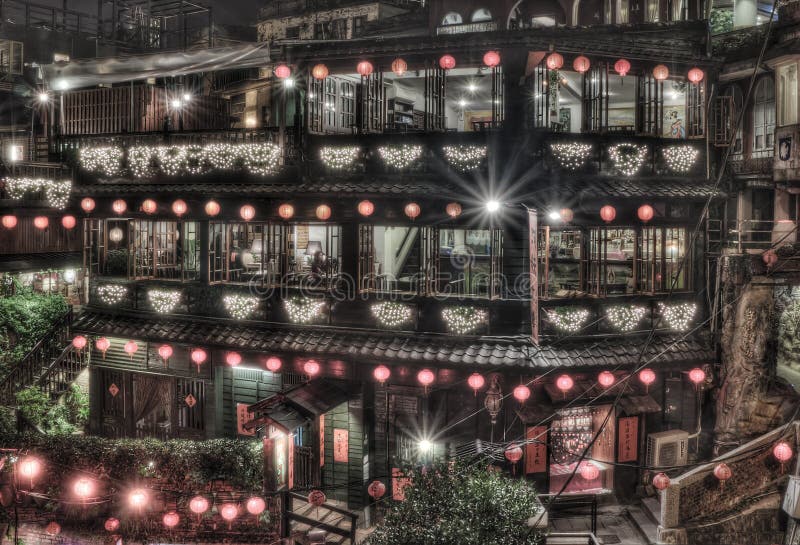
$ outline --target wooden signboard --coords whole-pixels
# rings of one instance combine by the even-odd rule
[[[547,470],[547,426],[535,426],[527,428],[526,433],[525,460],[525,474],[540,473],[545,473]]]
[[[638,416],[632,416],[619,418],[618,425],[618,462],[636,462],[638,459]]]
[[[253,413],[248,411],[248,404],[244,403],[237,403],[236,407],[237,423],[237,432],[239,435],[250,436],[255,436],[255,428],[249,430],[244,427],[246,423],[253,419]]]
[[[349,438],[347,429],[340,429],[334,428],[333,433],[333,439],[334,443],[333,447],[334,455],[334,462],[340,462],[347,463],[348,461]]]

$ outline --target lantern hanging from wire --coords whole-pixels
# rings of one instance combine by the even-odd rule
[[[698,389],[699,385],[703,383],[706,379],[706,373],[703,369],[699,368],[694,368],[689,371],[688,376],[690,380],[694,385],[696,390]]]
[[[72,345],[77,351],[81,351],[86,346],[88,341],[85,336],[81,335],[76,335],[72,341]]]
[[[48,535],[53,536],[60,534],[61,530],[61,525],[54,521],[50,521],[45,528],[45,531]]]
[[[588,71],[590,67],[590,60],[585,56],[582,55],[575,58],[573,62],[573,67],[575,71],[582,74]]]
[[[320,365],[316,360],[310,359],[304,363],[303,368],[304,373],[311,378],[312,378],[319,374],[321,369]]]
[[[148,496],[147,492],[143,489],[135,489],[129,493],[128,498],[129,503],[135,510],[139,511],[146,505],[148,500]]]
[[[206,203],[204,208],[207,215],[211,217],[215,217],[220,213],[221,209],[220,204],[213,200],[211,200]]]
[[[228,522],[229,531],[231,529],[233,521],[237,518],[239,511],[238,505],[231,503],[225,503],[220,506],[219,512],[221,516],[224,520]]]
[[[566,393],[572,389],[574,385],[574,380],[567,373],[558,377],[556,381],[556,386],[562,393],[565,399]]]
[[[62,217],[61,223],[64,228],[68,230],[71,230],[76,227],[77,221],[75,217],[71,215],[66,215]]]
[[[124,346],[124,350],[129,356],[132,361],[134,356],[138,350],[138,345],[134,340],[129,340]]]
[[[285,64],[280,64],[274,68],[274,72],[275,76],[280,79],[288,79],[291,75],[291,69]]]
[[[246,503],[246,509],[248,513],[257,517],[261,515],[265,511],[266,507],[266,503],[263,498],[257,496],[253,496],[248,499]]]
[[[198,375],[200,372],[200,366],[206,361],[207,355],[206,351],[200,348],[196,348],[191,351],[190,357],[197,367]]]
[[[645,204],[640,206],[637,210],[637,215],[640,220],[644,223],[646,223],[653,219],[654,215],[654,210],[652,206],[648,204]]]
[[[158,207],[156,202],[152,199],[148,199],[143,200],[141,207],[142,211],[146,214],[151,215],[156,212]]]
[[[614,70],[622,77],[627,75],[631,68],[631,64],[627,59],[621,58],[616,61],[614,65]]]
[[[319,80],[323,80],[327,78],[329,74],[329,70],[325,64],[320,63],[316,65],[312,68],[311,74],[314,79]]]
[[[581,464],[580,473],[581,477],[587,481],[592,481],[596,480],[599,476],[599,469],[596,465],[591,462],[585,462]]]
[[[501,60],[500,53],[497,51],[492,50],[485,53],[483,57],[483,61],[486,66],[490,68],[495,68],[500,64]]]
[[[467,381],[469,386],[473,389],[475,397],[477,396],[477,391],[483,387],[485,383],[485,379],[481,374],[476,372],[469,376]]]
[[[189,509],[195,514],[199,517],[208,511],[210,504],[208,500],[203,496],[198,495],[192,498],[189,503]]]
[[[496,424],[496,419],[502,407],[502,403],[503,397],[502,392],[497,375],[493,375],[491,379],[491,383],[489,388],[486,393],[484,401],[484,406],[487,410],[490,416],[492,425]]]
[[[613,222],[616,216],[616,210],[613,206],[609,205],[604,205],[600,210],[600,216],[603,221],[607,223]]]
[[[656,374],[652,369],[646,368],[640,371],[638,375],[640,380],[645,386],[647,391],[649,391],[649,387],[656,381]]]
[[[524,384],[520,384],[514,388],[513,393],[514,398],[520,403],[523,404],[530,398],[531,394],[530,388]]]
[[[226,354],[226,363],[231,367],[236,367],[242,362],[242,356],[238,352],[232,351]]]
[[[18,220],[16,216],[12,215],[4,215],[2,218],[2,225],[7,229],[12,229],[16,227]]]
[[[427,393],[429,387],[435,380],[435,374],[431,370],[426,368],[421,370],[417,374],[417,379],[423,386],[425,393]]]
[[[724,487],[725,482],[732,477],[732,471],[726,463],[722,462],[717,464],[714,468],[713,473],[720,483],[720,488]]]
[[[293,205],[287,203],[283,203],[278,208],[278,213],[281,218],[285,220],[291,219],[294,215],[295,211]]]
[[[407,70],[407,64],[405,60],[398,57],[392,62],[391,67],[393,73],[399,77],[403,76]]]
[[[390,377],[391,373],[390,369],[384,365],[378,365],[373,371],[373,376],[380,384],[384,384]]]
[[[459,203],[455,202],[451,202],[446,205],[446,212],[449,217],[455,218],[461,215],[462,211],[462,207]]]
[[[664,473],[662,472],[657,474],[653,478],[652,483],[655,488],[660,491],[667,489],[670,485],[670,478]]]
[[[164,344],[158,348],[158,354],[162,359],[166,368],[169,358],[173,355],[173,350],[170,345]]]
[[[109,517],[104,523],[104,527],[107,532],[114,532],[119,529],[120,523],[119,519],[113,517]]]
[[[689,81],[696,85],[697,84],[704,79],[704,72],[700,68],[694,67],[688,71],[688,75],[687,76]]]
[[[317,218],[322,221],[326,221],[330,218],[332,214],[332,210],[330,206],[326,204],[321,204],[316,208],[315,213]]]
[[[374,210],[374,206],[372,202],[368,200],[363,200],[359,202],[357,209],[359,213],[364,217],[368,217],[373,214]]]
[[[178,525],[180,521],[180,517],[178,513],[174,511],[169,512],[164,514],[162,518],[163,525],[168,529],[172,529]]]
[[[443,70],[448,71],[456,67],[456,59],[451,55],[447,54],[442,56],[439,60],[439,65]]]
[[[562,208],[559,212],[559,216],[561,220],[565,223],[571,223],[574,218],[574,213],[572,209],[568,208]]]
[[[82,199],[80,205],[83,211],[88,214],[93,211],[96,205],[94,199],[87,197]]]
[[[419,205],[415,202],[411,202],[406,205],[404,209],[405,215],[412,220],[414,220],[421,214],[421,209]]]
[[[266,360],[265,364],[268,370],[273,373],[277,373],[281,369],[282,365],[280,358],[273,356]]]
[[[368,487],[368,494],[376,501],[380,499],[385,495],[386,491],[386,486],[383,482],[379,480],[374,480]]]
[[[34,225],[37,229],[42,230],[46,229],[49,225],[49,218],[45,216],[38,216],[34,218]]]
[[[598,383],[604,388],[608,388],[614,384],[616,380],[615,376],[612,372],[608,371],[602,371],[598,376]]]
[[[788,443],[784,441],[780,441],[773,447],[772,452],[774,457],[780,462],[781,466],[781,471],[783,472],[786,461],[787,463],[793,456],[793,451],[791,447]]]
[[[547,56],[546,61],[546,65],[548,69],[553,70],[558,70],[562,68],[564,61],[563,56],[556,52],[554,52]]]
[[[127,209],[127,204],[125,200],[121,199],[118,199],[112,202],[112,210],[118,215],[123,214]]]
[[[659,81],[665,81],[669,76],[669,70],[667,66],[662,64],[659,64],[653,68],[652,74],[655,79]]]
[[[255,216],[256,212],[254,207],[249,204],[244,204],[240,209],[240,217],[246,222],[251,221]]]
[[[173,212],[176,216],[180,217],[186,213],[188,209],[186,202],[181,199],[178,199],[173,202],[172,207]]]
[[[102,352],[102,358],[105,359],[106,353],[110,347],[111,343],[108,338],[103,337],[99,337],[95,342],[95,347]]]
[[[357,67],[357,71],[363,78],[369,77],[373,73],[374,69],[373,65],[368,61],[365,60],[358,63]]]

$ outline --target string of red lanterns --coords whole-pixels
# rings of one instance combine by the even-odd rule
[[[66,215],[62,217],[61,223],[64,228],[68,230],[71,230],[76,227],[77,221],[75,217],[71,215]]]

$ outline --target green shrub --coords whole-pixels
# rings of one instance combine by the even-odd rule
[[[0,298],[0,374],[4,374],[12,366],[20,361],[68,310],[67,301],[60,295],[35,293],[30,290],[23,290],[12,296]]]

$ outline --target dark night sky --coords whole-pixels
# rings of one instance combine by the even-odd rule
[[[215,21],[221,23],[244,25],[255,25],[258,8],[268,2],[281,1],[279,0],[200,0],[204,3],[208,3],[214,9]],[[68,8],[88,13],[95,14],[97,10],[97,0],[66,0]],[[63,6],[64,0],[33,0],[37,3],[57,7]]]

